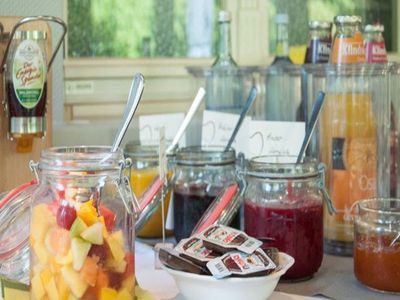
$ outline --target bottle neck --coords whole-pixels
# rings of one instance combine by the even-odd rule
[[[277,26],[276,39],[276,57],[288,57],[289,55],[289,48],[288,29],[287,24],[279,24],[278,22]]]
[[[219,37],[218,56],[216,61],[213,65],[232,65],[230,64],[236,65],[235,61],[232,59],[231,52],[231,48],[230,27],[230,22],[220,22],[219,25]]]

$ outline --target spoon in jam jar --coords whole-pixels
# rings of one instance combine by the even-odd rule
[[[309,125],[307,127],[305,136],[299,153],[297,157],[296,163],[301,163],[304,153],[307,148],[310,141],[320,114],[322,106],[324,102],[325,93],[321,91],[320,91],[315,102],[313,106],[312,113],[309,121]]]

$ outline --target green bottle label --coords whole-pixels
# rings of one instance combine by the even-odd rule
[[[21,105],[28,109],[34,108],[40,100],[42,95],[46,76],[46,72],[44,58],[42,51],[37,42],[32,40],[24,40],[17,47],[13,63],[12,76],[15,95]]]

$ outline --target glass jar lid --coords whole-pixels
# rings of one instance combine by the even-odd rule
[[[334,17],[334,23],[337,24],[359,24],[363,21],[362,20],[361,16],[353,15],[340,15]]]
[[[45,31],[39,31],[35,30],[33,31],[16,31],[13,37],[13,39],[22,39],[39,40],[45,40],[47,37],[47,32]]]
[[[39,163],[39,170],[56,171],[78,172],[91,171],[105,171],[120,170],[119,162],[123,159],[123,153],[121,149],[119,149],[115,152],[111,152],[111,147],[107,146],[74,146],[70,147],[55,147],[46,149],[42,151]]]
[[[155,145],[142,145],[136,142],[130,142],[125,146],[124,153],[125,155],[129,157],[133,160],[158,160],[159,156],[159,147]]]
[[[303,163],[295,163],[296,157],[292,156],[260,156],[252,158],[249,162],[248,169],[246,175],[254,177],[276,179],[298,179],[311,177],[315,177],[319,176],[319,171],[318,164],[317,160],[309,158],[305,158]]]
[[[27,282],[29,277],[29,251],[28,247],[29,229],[28,223],[30,216],[30,211],[31,197],[37,186],[36,182],[32,181],[31,182],[21,185],[6,193],[0,194],[0,275],[12,279],[24,282]]]
[[[192,146],[178,149],[176,153],[176,163],[180,165],[191,165],[196,166],[215,165],[219,165],[234,164],[236,158],[234,149],[225,150],[225,147],[213,146]]]

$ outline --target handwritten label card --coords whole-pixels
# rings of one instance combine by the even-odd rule
[[[165,137],[166,141],[172,141],[180,126],[183,121],[184,117],[184,113],[174,113],[172,114],[167,114],[149,115],[139,116],[139,137],[142,145],[159,145],[160,128],[165,127]],[[185,135],[183,135],[179,142],[179,146],[185,146]]]
[[[202,145],[215,146],[226,146],[229,140],[239,118],[239,115],[212,111],[207,111],[203,111],[202,139]],[[247,154],[248,137],[250,117],[245,117],[238,133],[237,134],[232,146],[236,151],[237,153],[242,152]]]
[[[305,134],[305,122],[290,122],[268,121],[251,121],[249,125],[249,157],[252,157],[262,155],[274,155],[293,156],[297,156],[300,150]]]

